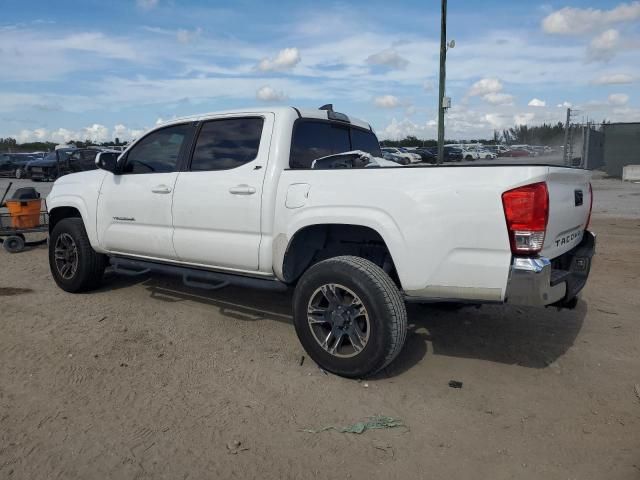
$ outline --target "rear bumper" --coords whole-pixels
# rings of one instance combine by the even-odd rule
[[[575,298],[585,285],[590,272],[592,258],[595,253],[595,235],[587,230],[582,241],[577,247],[557,258],[552,260],[542,257],[514,257],[512,263],[504,301],[510,304],[536,306],[556,305],[561,307],[570,306],[575,303]]]

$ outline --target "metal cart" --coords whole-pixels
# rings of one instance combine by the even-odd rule
[[[7,252],[12,253],[16,253],[21,251],[28,246],[35,246],[43,244],[47,242],[47,238],[33,241],[27,241],[25,235],[26,234],[41,233],[48,234],[48,228],[49,218],[46,209],[46,200],[44,210],[40,212],[38,224],[27,228],[15,227],[15,217],[9,213],[0,213],[0,243]],[[10,183],[0,201],[0,208],[4,206],[4,200],[13,183]]]

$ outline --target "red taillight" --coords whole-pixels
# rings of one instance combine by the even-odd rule
[[[592,213],[593,203],[593,192],[591,183],[589,183],[590,204],[589,213],[585,229],[586,231],[589,227]]]
[[[517,254],[535,254],[540,252],[543,246],[548,219],[549,209],[549,201],[547,185],[544,181],[510,190],[501,194],[510,241],[512,253]]]

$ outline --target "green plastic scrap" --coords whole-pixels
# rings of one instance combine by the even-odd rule
[[[368,430],[383,429],[387,429],[406,426],[405,425],[402,420],[384,416],[371,416],[367,422],[360,422],[344,427],[328,426],[317,430],[313,429],[303,429],[302,432],[313,433],[318,433],[330,430],[334,430],[341,433],[348,433],[361,434]]]

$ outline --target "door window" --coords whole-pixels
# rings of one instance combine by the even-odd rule
[[[177,171],[180,153],[186,141],[190,135],[192,128],[192,124],[181,124],[172,126],[152,132],[141,140],[129,151],[121,173],[132,174],[165,173]]]
[[[233,169],[252,161],[257,157],[260,143],[264,120],[260,118],[231,118],[211,121],[204,123],[198,137],[191,164],[191,171],[208,171]]]

